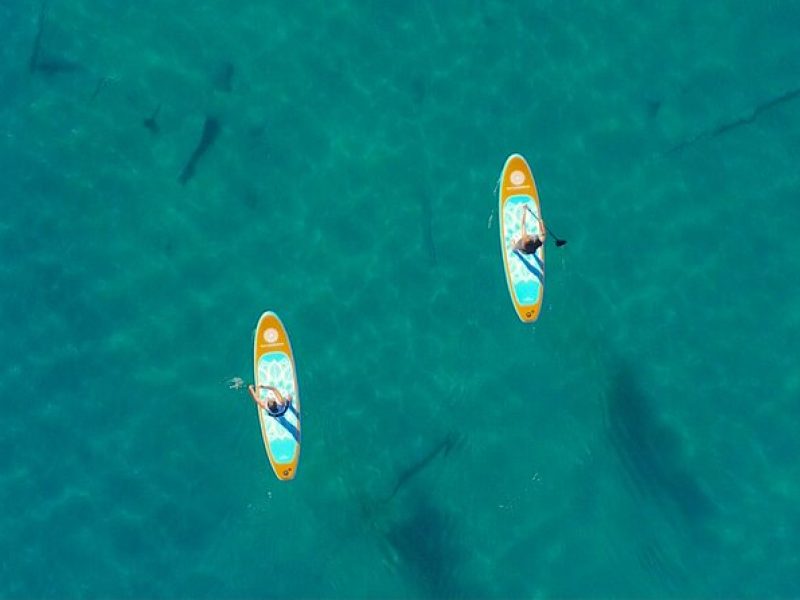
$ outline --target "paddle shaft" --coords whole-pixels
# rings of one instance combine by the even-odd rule
[[[525,209],[541,223],[542,227],[551,235],[552,235],[555,240],[557,246],[562,246],[566,244],[566,240],[561,239],[548,228],[545,224],[543,220],[526,205]]]

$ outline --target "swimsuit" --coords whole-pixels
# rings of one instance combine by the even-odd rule
[[[268,407],[266,410],[267,414],[275,418],[278,418],[284,415],[288,409],[291,401],[289,399],[281,405],[279,403],[277,412],[273,413]]]

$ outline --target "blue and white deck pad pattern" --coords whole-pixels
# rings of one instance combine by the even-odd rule
[[[513,249],[514,242],[520,238],[522,231],[522,218],[525,205],[529,210],[526,220],[526,229],[529,234],[537,234],[543,238],[540,221],[533,216],[538,214],[536,203],[531,196],[523,195],[518,195],[509,198],[504,205],[503,219],[504,233],[503,242],[513,291],[517,302],[521,305],[531,305],[537,302],[541,288],[544,284],[544,278],[543,245],[532,255],[527,255]]]
[[[270,385],[276,387],[284,398],[291,398],[291,402],[287,411],[280,417],[273,417],[265,409],[258,408],[263,412],[262,416],[271,454],[276,463],[286,463],[291,462],[300,441],[299,404],[294,371],[292,363],[288,356],[282,352],[272,352],[261,356],[258,366],[258,385]],[[271,393],[267,390],[259,389],[260,398],[266,400]]]

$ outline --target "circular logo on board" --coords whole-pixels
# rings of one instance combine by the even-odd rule
[[[277,342],[279,336],[277,330],[273,328],[269,328],[264,332],[263,336],[266,342],[271,344]]]
[[[517,170],[511,173],[510,178],[511,183],[516,186],[522,185],[525,181],[526,178],[524,172]]]

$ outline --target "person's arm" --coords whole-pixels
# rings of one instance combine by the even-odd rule
[[[256,404],[261,407],[265,409],[265,405],[259,397],[256,391],[255,386],[251,384],[248,387],[248,392],[250,393],[251,397]],[[261,387],[263,386],[258,386]]]
[[[531,212],[538,222],[539,224],[539,230],[538,237],[544,242],[546,234],[546,228],[540,216],[534,212],[525,205],[526,212]],[[523,220],[523,229],[524,227],[524,218]]]
[[[547,230],[543,221],[541,217],[537,215],[537,220],[539,223],[539,231],[538,236],[541,240],[544,243],[547,232]]]
[[[512,249],[518,251],[523,249],[527,235],[526,230],[526,226],[527,206],[523,204],[522,209],[522,216],[521,231],[519,237],[513,240],[512,241]]]
[[[266,389],[273,392],[276,397],[276,399],[279,404],[282,404],[287,401],[283,397],[280,391],[276,387],[268,385],[259,385],[259,389]]]

